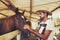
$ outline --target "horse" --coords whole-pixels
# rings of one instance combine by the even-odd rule
[[[26,11],[21,12],[23,13],[19,12],[18,8],[17,7],[15,12],[16,14],[12,16],[4,18],[5,19],[0,19],[1,20],[0,31],[0,35],[1,35],[11,32],[15,30],[17,30],[21,31],[21,40],[23,40],[25,37],[27,40],[28,36],[29,34],[30,36],[30,32],[29,31],[24,29],[24,27],[23,29],[24,25],[29,24],[27,25],[31,26],[31,22],[29,21],[25,21],[27,20],[25,16],[24,17],[24,12]],[[16,38],[15,38],[11,40],[16,40]]]
[[[26,26],[26,19],[24,15],[24,10],[22,13],[17,10],[16,10],[15,14],[16,12],[16,14],[12,16],[4,18],[5,19],[0,19],[1,21],[0,25],[1,23],[0,28],[0,36],[7,33],[11,32],[15,30],[23,31],[26,30],[22,27],[24,27],[25,24]]]

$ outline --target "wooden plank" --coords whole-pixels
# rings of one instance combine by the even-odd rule
[[[19,32],[20,31],[16,30],[15,31],[8,33],[5,34],[0,36],[0,40],[10,40],[19,34]]]

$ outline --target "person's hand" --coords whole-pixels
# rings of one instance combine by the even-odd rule
[[[30,27],[30,26],[26,24],[25,26],[24,24],[24,29],[28,29],[29,31]]]

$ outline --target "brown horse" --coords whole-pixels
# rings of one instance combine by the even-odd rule
[[[4,18],[6,19],[1,19],[0,31],[0,35],[2,35],[9,32],[16,30],[16,29],[21,31],[22,35],[21,33],[21,40],[27,37],[29,36],[27,35],[31,33],[27,30],[24,30],[23,28],[25,24],[31,25],[31,23],[30,22],[26,22],[26,19],[24,15],[24,10],[22,13],[18,12],[18,8],[15,13],[16,13],[16,14],[10,17]],[[16,38],[15,38],[12,40],[16,40]]]
[[[10,17],[4,18],[6,19],[1,19],[1,23],[0,30],[1,33],[0,34],[4,34],[9,32],[12,31],[16,30],[17,29],[21,31],[24,30],[23,28],[26,23],[25,17],[24,17],[23,13],[18,12],[18,14],[16,14]]]

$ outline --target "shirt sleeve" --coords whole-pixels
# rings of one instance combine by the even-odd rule
[[[54,28],[54,22],[52,21],[48,21],[50,22],[47,22],[46,30],[53,30]]]

